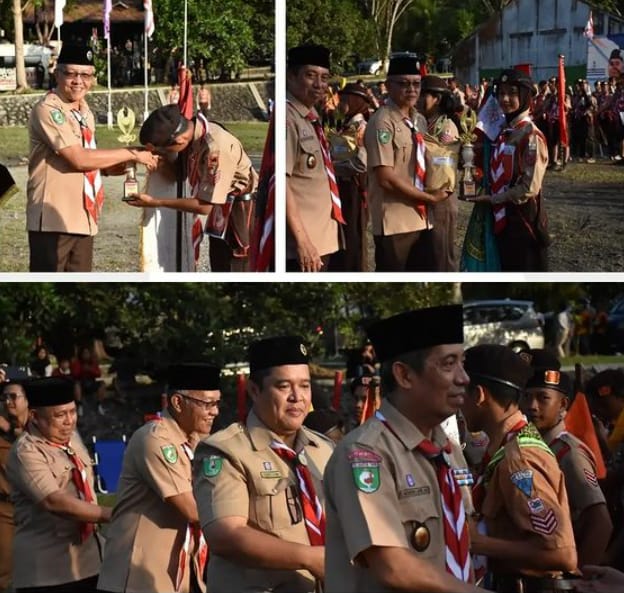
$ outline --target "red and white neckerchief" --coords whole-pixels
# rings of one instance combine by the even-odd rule
[[[65,445],[51,442],[46,440],[46,443],[51,446],[62,450],[67,455],[73,466],[71,472],[72,479],[81,500],[90,503],[95,503],[95,497],[89,483],[86,467],[69,442]],[[80,525],[80,540],[82,544],[94,533],[95,527],[93,523],[83,522]]]
[[[331,158],[329,144],[325,136],[322,125],[315,113],[311,111],[306,114],[306,119],[311,122],[320,144],[324,167],[328,179],[332,204],[332,210],[331,217],[341,224],[346,224],[342,214],[342,206],[337,182],[333,165]]]
[[[508,189],[513,177],[514,170],[513,161],[513,155],[508,152],[506,140],[508,136],[514,131],[532,121],[529,117],[525,116],[518,121],[512,128],[507,128],[502,131],[499,136],[492,155],[490,169],[490,182],[492,195],[498,195],[504,192]],[[498,234],[504,230],[507,224],[506,207],[504,204],[493,204],[492,207],[494,218],[494,234]]]
[[[101,175],[99,168],[94,170],[84,172],[83,193],[83,203],[85,208],[96,224],[104,202],[104,193]],[[89,128],[86,120],[79,110],[72,109],[71,113],[79,124],[81,132],[83,147],[89,149],[96,149],[96,145],[94,132]]]
[[[448,456],[452,450],[449,440],[441,448],[429,440],[425,439],[417,446],[417,450],[429,460],[435,468],[440,492],[443,512],[446,568],[447,572],[464,582],[472,582],[473,576],[470,549],[469,533],[465,510],[460,488],[453,473]],[[395,431],[381,412],[377,411],[375,415],[393,435],[399,438]]]
[[[425,151],[425,147],[424,136],[418,130],[411,119],[406,117],[403,120],[406,125],[409,128],[416,153],[415,166],[413,178],[414,185],[419,191],[424,191],[426,174]],[[423,202],[418,202],[416,208],[420,216],[427,221],[427,207]]]
[[[316,493],[310,470],[307,466],[307,460],[303,449],[298,453],[280,441],[272,440],[270,446],[278,455],[288,462],[294,463],[295,471],[298,482],[298,489],[303,511],[304,521],[311,545],[325,545],[325,515],[320,501]]]
[[[176,573],[175,592],[180,591],[183,581],[185,572],[190,563],[194,555],[197,561],[197,574],[196,576],[199,581],[203,578],[204,570],[208,560],[208,546],[200,526],[195,523],[188,523],[183,544],[178,559],[178,568]],[[188,458],[192,462],[194,458],[194,452],[189,443],[183,443],[182,447]]]

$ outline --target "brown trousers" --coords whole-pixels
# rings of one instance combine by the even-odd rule
[[[13,517],[13,507],[12,503],[0,501],[0,593],[4,592],[8,587],[11,581],[12,569],[12,545],[15,527]]]
[[[92,272],[94,236],[49,232],[29,231],[30,264],[29,268],[30,272]]]
[[[430,231],[425,230],[384,236],[378,235],[374,236],[375,250],[375,271],[380,272],[433,271],[433,259],[431,249],[431,235]]]

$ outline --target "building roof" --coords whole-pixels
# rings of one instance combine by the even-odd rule
[[[87,23],[103,23],[104,3],[100,0],[81,0],[81,2],[72,4],[65,7],[64,14],[64,23],[82,22]],[[142,22],[144,18],[143,0],[119,0],[112,2],[112,9],[110,17],[111,23],[128,22]],[[24,12],[23,20],[26,24],[34,24],[34,8],[30,3]]]

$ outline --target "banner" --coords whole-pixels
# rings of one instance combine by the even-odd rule
[[[108,41],[110,41],[110,14],[112,10],[112,0],[105,0],[104,5],[104,19],[103,17],[104,25],[104,38]]]
[[[153,35],[155,28],[154,17],[152,8],[152,4],[151,0],[144,0],[145,21],[145,25],[144,30],[146,35],[149,39]]]
[[[55,0],[54,23],[55,27],[60,28],[64,21],[63,10],[66,4],[66,0]]]

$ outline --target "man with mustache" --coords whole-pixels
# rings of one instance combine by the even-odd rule
[[[324,479],[327,514],[326,593],[389,591],[445,591],[454,593],[482,591],[475,586],[469,548],[468,516],[472,509],[469,487],[473,480],[459,446],[448,439],[440,423],[457,412],[463,404],[468,378],[463,367],[463,321],[461,304],[406,312],[378,322],[367,330],[381,364],[382,390],[385,396],[375,416],[351,432],[339,443],[326,468]]]
[[[198,506],[200,522],[210,548],[206,587],[211,593],[247,592],[298,593],[314,593],[324,578],[325,524],[322,485],[322,474],[334,445],[329,439],[302,426],[311,405],[311,381],[306,348],[299,336],[280,336],[252,342],[249,351],[250,373],[248,389],[253,405],[245,422],[234,424],[199,443],[193,470],[194,493]]]
[[[159,419],[145,425],[135,432],[129,442],[124,458],[117,496],[107,540],[98,587],[100,591],[144,593],[184,593],[205,591],[204,575],[207,547],[199,529],[197,508],[192,490],[191,469],[195,446],[200,438],[209,434],[220,408],[220,368],[202,363],[172,364],[168,371],[167,408]]]
[[[287,70],[286,161],[286,219],[287,223],[286,270],[308,272],[327,271],[330,256],[342,247],[342,234],[339,226],[344,223],[337,183],[326,137],[318,114],[315,107],[324,97],[327,91],[330,74],[329,49],[318,45],[305,45],[289,49]]]
[[[15,506],[15,532],[13,548],[13,585],[17,592],[90,593],[95,589],[100,568],[102,541],[94,525],[110,521],[111,508],[97,505],[91,459],[76,430],[77,417],[73,382],[63,378],[47,378],[30,381],[27,385],[26,392],[31,411],[25,433],[15,442],[9,454],[7,474],[11,489],[11,498]]]

